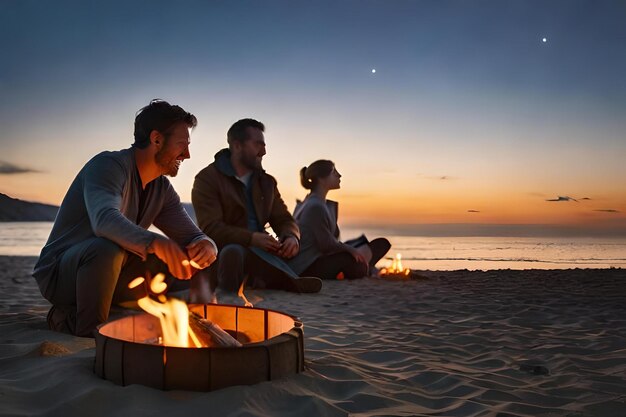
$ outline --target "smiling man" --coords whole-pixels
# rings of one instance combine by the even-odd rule
[[[127,289],[128,282],[139,276],[147,277],[163,271],[173,280],[191,280],[198,270],[190,266],[190,261],[200,269],[207,268],[217,257],[217,247],[190,219],[166,176],[176,176],[182,161],[189,158],[190,130],[197,125],[196,117],[179,107],[160,100],[154,100],[140,110],[135,118],[134,143],[130,149],[100,153],[90,160],[77,175],[62,202],[49,238],[42,251],[33,273],[43,296],[54,305],[47,316],[50,329],[82,336],[92,336],[96,325],[108,320],[111,304],[134,299],[145,294]],[[146,230],[153,224],[163,232],[166,236]]]
[[[242,119],[232,124],[227,134],[229,148],[220,150],[215,156],[215,161],[197,174],[192,191],[192,200],[198,223],[204,232],[212,236],[220,249],[220,254],[216,267],[212,268],[212,288],[218,284],[222,290],[235,292],[248,276],[253,286],[280,289],[297,292],[318,292],[322,285],[321,280],[314,277],[298,277],[284,261],[298,254],[300,233],[297,225],[282,199],[275,179],[262,169],[262,158],[266,153],[265,126],[255,119]],[[279,238],[274,237],[264,230],[268,223]]]

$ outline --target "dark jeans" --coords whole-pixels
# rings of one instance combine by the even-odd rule
[[[244,281],[247,277],[247,285],[258,288],[281,289],[285,289],[289,290],[293,288],[292,279],[287,274],[264,261],[246,247],[236,244],[230,244],[223,247],[220,251],[217,261],[210,267],[211,277],[211,286],[212,290],[218,287],[223,290],[230,292],[237,292]]]
[[[347,252],[341,252],[323,256],[319,258],[300,275],[303,276],[312,276],[319,277],[323,279],[336,279],[338,274],[342,272],[345,279],[355,279],[367,276],[370,267],[372,267],[388,252],[391,247],[390,242],[384,238],[377,238],[368,243],[365,239],[362,244],[356,243],[357,239],[355,239],[355,248],[364,244],[368,244],[372,253],[372,258],[368,265],[364,263],[357,262],[351,254]],[[345,243],[350,244],[350,242]]]
[[[332,279],[336,279],[338,274],[342,272],[345,279],[355,279],[367,276],[368,270],[368,264],[361,262],[357,262],[351,254],[347,252],[340,252],[328,255],[324,255],[319,258],[300,275],[305,276],[315,276],[325,280]]]
[[[136,300],[146,295],[145,286],[140,286],[132,290],[128,289],[128,284],[136,277],[150,278],[158,273],[165,273],[167,277],[166,282],[189,286],[189,281],[179,281],[170,275],[166,264],[153,255],[149,255],[145,261],[123,249],[115,243],[105,238],[98,237],[89,239],[68,249],[60,258],[55,280],[55,288],[49,300],[54,306],[54,315],[48,319],[56,323],[55,330],[66,331],[79,336],[92,336],[96,326],[108,320],[111,305],[125,301]]]

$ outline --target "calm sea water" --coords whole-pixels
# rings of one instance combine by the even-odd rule
[[[393,245],[388,255],[390,258],[398,253],[402,255],[404,265],[417,270],[450,270],[465,269],[476,270],[499,269],[549,269],[626,267],[626,238],[549,238],[493,237],[431,237],[409,236],[386,236]],[[51,230],[52,222],[9,222],[0,224],[0,255],[38,256]],[[375,230],[356,230],[344,228],[341,236],[346,239],[365,233],[370,239],[378,236]],[[378,266],[385,266],[391,260],[382,260]]]

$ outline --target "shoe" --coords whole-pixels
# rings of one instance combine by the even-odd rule
[[[297,278],[292,278],[291,281],[293,288],[287,289],[294,292],[303,293],[317,293],[321,290],[322,286],[322,279],[315,277],[301,277]]]

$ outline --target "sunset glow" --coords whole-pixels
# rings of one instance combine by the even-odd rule
[[[1,44],[5,56],[2,77],[0,192],[15,198],[58,205],[78,170],[98,152],[126,148],[131,144],[134,113],[155,96],[180,105],[196,115],[200,123],[191,138],[191,159],[183,162],[178,176],[172,180],[183,201],[189,201],[194,177],[226,143],[226,130],[237,118],[253,117],[266,123],[267,152],[263,165],[276,179],[290,210],[306,195],[298,180],[298,169],[320,158],[333,160],[342,174],[342,189],[328,195],[340,202],[341,224],[399,224],[459,223],[468,224],[553,224],[626,229],[626,188],[617,185],[626,177],[626,118],[626,57],[623,53],[625,8],[596,3],[592,20],[584,7],[558,1],[532,8],[520,4],[437,2],[344,2],[302,6],[298,12],[285,2],[250,4],[198,4],[179,21],[169,21],[187,8],[164,3],[158,8],[127,4],[128,20],[118,20],[115,4],[106,3],[89,6],[12,2],[3,15]],[[236,18],[240,24],[234,36],[227,23]],[[551,201],[561,196],[573,196],[577,201]],[[386,65],[381,73],[372,63]],[[277,11],[288,18],[276,20]]]

